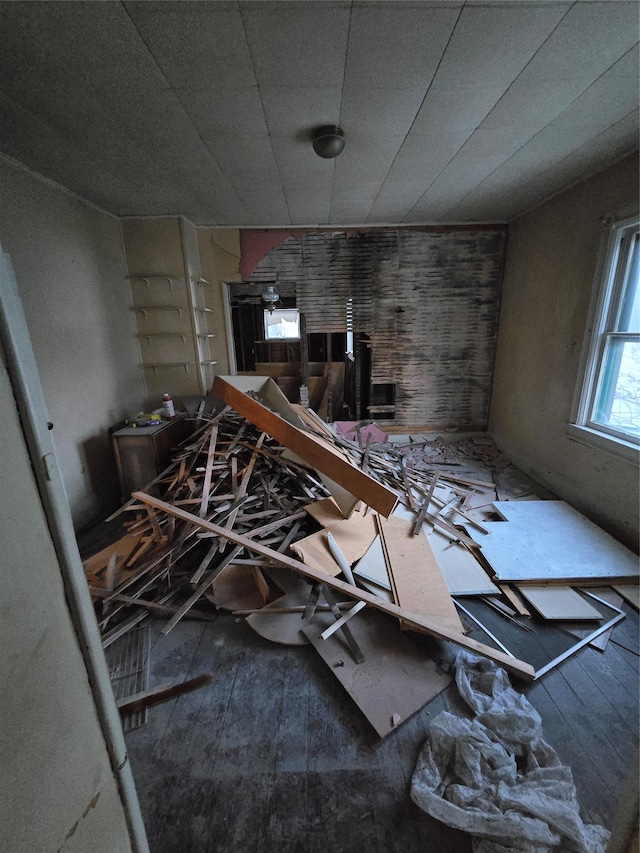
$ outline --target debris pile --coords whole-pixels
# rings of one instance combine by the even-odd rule
[[[500,478],[510,467],[488,438],[465,438],[447,443],[441,436],[391,441],[378,428],[366,430],[350,425],[352,440],[335,433],[310,410],[289,404],[271,379],[246,377],[217,377],[212,392],[219,405],[208,415],[201,406],[191,437],[177,451],[171,465],[120,509],[128,534],[84,563],[106,647],[152,614],[166,617],[165,635],[183,618],[214,619],[211,605],[245,616],[252,629],[276,642],[313,645],[382,736],[448,685],[450,678],[401,629],[427,634],[445,648],[450,644],[491,659],[519,678],[535,679],[586,643],[603,644],[612,626],[623,618],[620,596],[608,588],[614,582],[623,596],[637,594],[638,568],[633,555],[561,501],[518,500],[530,496],[526,480],[510,483],[517,500],[499,501],[491,471]]]

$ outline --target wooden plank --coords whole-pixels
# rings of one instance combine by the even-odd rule
[[[490,534],[474,534],[484,556],[490,563],[500,581],[536,583],[555,580],[580,585],[584,580],[605,579],[610,580],[638,579],[639,571],[638,557],[611,536],[563,501],[498,501],[493,506],[507,521],[485,523]]]
[[[391,622],[378,613],[367,611],[349,622],[352,632],[365,657],[364,663],[355,664],[351,659],[343,639],[337,634],[323,640],[321,635],[333,626],[331,614],[321,613],[305,624],[303,631],[316,650],[380,736],[385,737],[401,722],[409,718],[451,683],[451,676],[437,671],[436,665]]]
[[[135,492],[134,498],[164,511],[201,529],[214,533],[243,548],[266,557],[279,565],[284,566],[317,582],[344,593],[355,599],[364,601],[373,607],[402,620],[407,628],[427,633],[441,639],[450,640],[463,647],[494,660],[510,672],[522,678],[533,679],[535,675],[533,667],[527,663],[500,652],[486,645],[446,628],[429,618],[385,601],[363,590],[335,578],[302,562],[289,557],[238,533],[226,529],[143,492]]]
[[[117,560],[121,565],[125,563],[128,558],[140,542],[142,535],[132,535],[128,534],[118,540],[95,554],[83,561],[83,566],[87,575],[94,575],[101,570],[107,567],[112,555],[116,554]]]
[[[107,590],[89,586],[90,595],[94,598],[105,598],[109,595],[109,601],[119,602],[131,605],[136,605],[160,613],[175,614],[179,608],[168,604],[162,604],[137,597],[129,596],[121,594],[112,594]],[[190,617],[213,622],[216,618],[215,614],[205,612],[191,609],[188,614]]]
[[[174,685],[166,686],[164,685],[118,700],[117,705],[121,716],[125,716],[145,709],[152,706],[165,702],[210,684],[213,679],[213,675],[206,673]]]
[[[351,619],[358,613],[366,607],[366,602],[360,601],[354,605],[342,616],[321,633],[321,637],[324,641],[327,639],[339,630]]]
[[[519,615],[530,616],[531,614],[527,607],[523,603],[520,597],[511,586],[504,584],[499,584],[500,591],[511,603]]]
[[[386,517],[391,514],[397,502],[397,496],[384,486],[336,454],[330,452],[316,437],[304,432],[240,390],[234,383],[235,377],[216,376],[211,393],[218,397],[260,428],[359,499],[364,501]],[[291,412],[291,420],[298,418]]]
[[[207,512],[208,506],[213,464],[218,431],[218,425],[216,424],[211,427],[205,472],[202,495],[199,513],[200,517],[205,517]]]
[[[385,555],[387,559],[387,567],[395,600],[399,606],[423,615],[444,627],[449,631],[463,633],[464,629],[453,601],[426,536],[413,536],[412,523],[394,517],[389,519],[378,518],[378,526]]]
[[[181,606],[177,612],[167,623],[160,632],[166,636],[184,616],[189,610],[205,593],[214,581],[218,573],[227,565],[242,551],[242,546],[238,546],[223,558],[222,563],[207,576],[199,585],[187,601]],[[218,528],[222,530],[225,528]]]

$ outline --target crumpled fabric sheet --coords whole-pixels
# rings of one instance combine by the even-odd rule
[[[526,698],[511,688],[507,672],[491,661],[461,650],[456,657],[456,683],[460,694],[476,716],[471,721],[442,711],[431,723],[429,737],[423,746],[412,778],[411,797],[416,804],[431,816],[448,825],[471,834],[474,853],[510,853],[517,850],[526,853],[605,853],[610,833],[602,826],[585,824],[580,817],[576,792],[570,768],[562,765],[555,751],[544,739],[540,716]]]

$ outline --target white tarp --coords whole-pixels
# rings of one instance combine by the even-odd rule
[[[456,659],[456,682],[461,695],[476,716],[471,721],[443,711],[431,722],[429,737],[419,755],[411,785],[411,798],[429,815],[448,825],[473,835],[473,853],[509,853],[514,850],[529,853],[605,853],[609,832],[601,826],[584,824],[580,816],[576,793],[570,768],[562,765],[556,753],[544,739],[540,717],[525,697],[512,689],[506,672],[490,660],[460,650]]]

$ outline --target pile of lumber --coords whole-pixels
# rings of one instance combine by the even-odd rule
[[[567,573],[567,553],[548,569],[548,555],[537,552],[526,577],[516,559],[502,564],[496,543],[511,542],[511,552],[526,549],[523,536],[539,541],[535,525],[521,519],[527,513],[552,512],[548,525],[566,518],[565,505],[555,501],[497,502],[493,481],[407,461],[406,445],[375,441],[379,433],[356,431],[355,441],[337,436],[310,410],[289,404],[272,380],[258,377],[217,377],[213,390],[218,414],[198,416],[192,436],[178,449],[169,468],[120,509],[127,535],[84,563],[105,647],[152,615],[167,618],[161,633],[169,633],[182,618],[213,619],[214,606],[245,616],[252,629],[276,642],[313,645],[383,736],[448,684],[450,678],[408,640],[406,629],[487,656],[520,678],[535,679],[583,644],[601,639],[623,616],[618,599],[584,592],[584,585],[637,584],[637,562],[601,531],[585,548],[594,556],[589,572],[580,561]],[[541,661],[533,638],[531,660],[510,650],[523,648],[523,634],[535,636],[548,630],[565,632],[564,646],[554,634],[555,654]],[[571,510],[574,528],[569,552],[591,523]],[[363,695],[363,684],[376,684],[374,697]],[[557,614],[558,589],[566,598]],[[612,567],[607,565],[607,553],[614,553]],[[540,648],[551,641],[541,634]],[[549,629],[545,620],[558,619]]]

